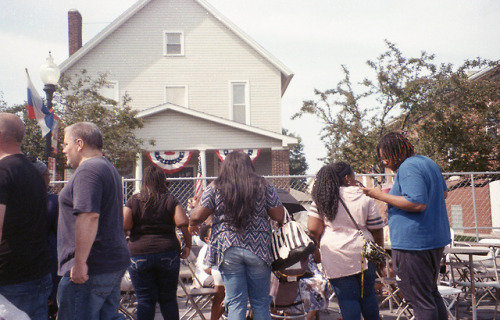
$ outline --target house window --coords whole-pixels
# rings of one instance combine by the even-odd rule
[[[164,55],[169,56],[177,56],[184,55],[184,37],[182,32],[174,32],[166,31],[164,34]]]
[[[496,138],[498,135],[498,122],[499,122],[497,118],[492,117],[488,119],[486,127],[486,132],[488,136],[492,138]]]
[[[179,106],[186,107],[188,107],[187,100],[187,87],[185,86],[166,86],[165,89],[165,102]]]
[[[99,90],[99,94],[105,98],[110,100],[114,100],[118,105],[119,101],[119,90],[118,81],[107,81]],[[107,107],[112,107],[113,105],[109,103],[105,103],[104,106]]]
[[[231,118],[233,121],[245,124],[249,124],[249,113],[248,90],[248,82],[231,82]]]

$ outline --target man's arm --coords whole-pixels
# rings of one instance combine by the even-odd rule
[[[368,196],[375,199],[385,202],[390,205],[397,208],[410,212],[423,212],[426,208],[426,204],[419,204],[408,201],[404,196],[399,196],[391,195],[382,191],[381,189],[377,188],[366,188],[360,187],[361,190]]]
[[[0,242],[1,244],[2,236],[3,226],[4,222],[4,218],[6,210],[6,205],[0,204]]]
[[[75,239],[76,243],[75,254],[75,263],[71,270],[70,276],[72,282],[79,284],[85,283],[89,279],[87,261],[92,246],[95,240],[98,228],[99,214],[94,212],[89,213],[78,213],[75,226]]]

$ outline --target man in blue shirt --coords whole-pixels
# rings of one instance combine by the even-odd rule
[[[121,179],[117,170],[102,154],[103,142],[101,131],[94,123],[80,122],[65,128],[63,152],[66,156],[68,165],[76,169],[73,175],[59,195],[59,213],[57,246],[58,252],[59,273],[62,277],[58,288],[57,299],[59,306],[58,319],[98,319],[103,320],[124,319],[116,312],[119,306],[121,278],[130,263],[128,250],[123,227],[123,196]]]
[[[429,158],[414,154],[414,148],[406,137],[401,134],[393,132],[381,138],[377,147],[378,155],[386,166],[397,173],[392,190],[387,194],[376,188],[362,188],[365,194],[373,198],[386,202],[388,206],[389,227],[393,254],[393,267],[399,287],[406,300],[410,302],[413,307],[416,319],[447,319],[447,312],[437,287],[440,263],[443,253],[444,247],[451,242],[450,229],[445,201],[447,194],[447,188],[439,166]]]

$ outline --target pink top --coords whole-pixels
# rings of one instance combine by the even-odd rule
[[[359,234],[340,201],[337,214],[333,221],[328,221],[323,215],[318,213],[314,201],[307,215],[323,220],[325,225],[320,244],[320,249],[323,269],[324,269],[328,278],[338,278],[356,274],[361,272],[361,253],[364,242],[363,238]],[[368,240],[373,240],[373,236],[369,230],[374,230],[383,228],[384,224],[374,200],[364,195],[362,191],[356,186],[340,187],[340,197],[344,200],[352,215]],[[364,271],[368,268],[365,260]]]

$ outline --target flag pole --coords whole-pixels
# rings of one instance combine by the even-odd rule
[[[52,101],[53,97],[53,94],[56,88],[57,87],[53,84],[45,84],[43,90],[45,91],[46,95],[47,109],[52,110],[53,105]],[[45,145],[45,156],[48,164],[52,151],[52,130],[50,130],[48,134],[45,137],[46,140]]]

